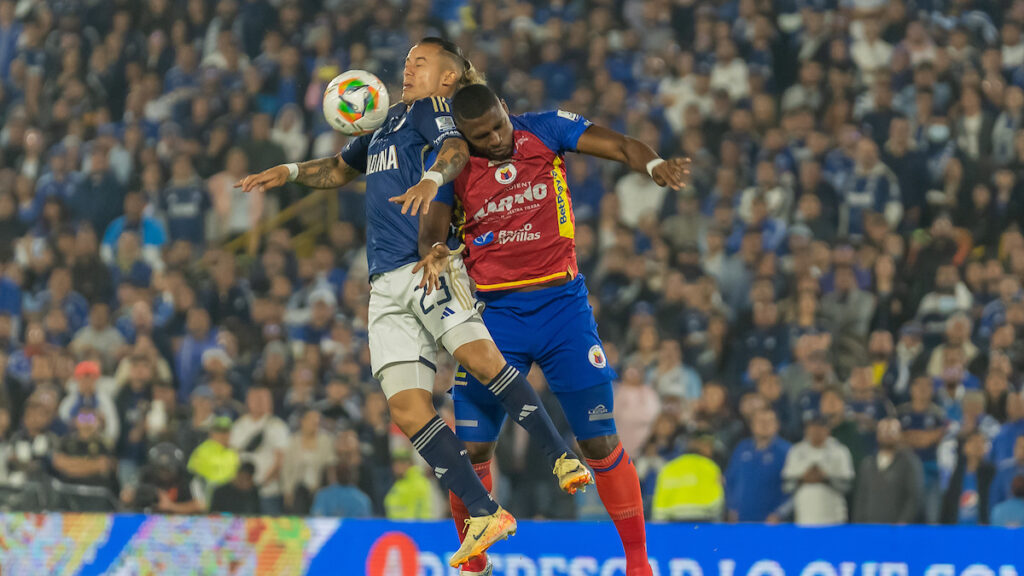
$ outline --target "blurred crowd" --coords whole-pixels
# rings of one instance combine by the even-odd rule
[[[515,112],[564,108],[692,161],[692,183],[677,194],[615,164],[573,156],[567,162],[577,224],[577,248],[610,363],[618,370],[615,421],[640,474],[651,517],[664,520],[997,524],[1024,523],[1024,234],[1024,0],[557,0],[553,2],[462,0],[0,0],[0,478],[6,487],[86,487],[111,493],[121,506],[167,513],[213,512],[426,518],[444,515],[446,499],[388,420],[385,400],[368,369],[363,201],[357,186],[337,191],[341,217],[311,243],[298,242],[302,219],[238,243],[239,236],[309,193],[295,186],[247,196],[232,185],[242,176],[277,164],[334,155],[345,141],[322,120],[319,101],[327,81],[348,68],[377,73],[397,95],[404,54],[418,38],[440,34],[456,40]],[[603,512],[595,493],[572,499],[558,493],[539,449],[517,427],[507,426],[495,458],[498,498],[519,517],[598,518]],[[435,403],[448,419],[455,366],[439,365]],[[537,372],[530,377],[557,415],[556,403]]]

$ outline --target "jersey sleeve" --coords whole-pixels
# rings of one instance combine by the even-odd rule
[[[446,139],[454,137],[462,138],[456,127],[454,119],[451,113],[450,103],[447,99],[439,97],[431,97],[419,100],[413,104],[409,112],[409,120],[420,135],[436,150]]]
[[[342,150],[341,155],[346,164],[362,173],[366,173],[368,150],[372,136],[372,134],[367,134],[350,140]]]
[[[569,151],[576,151],[578,140],[583,133],[592,123],[581,115],[561,110],[532,114],[526,114],[519,117],[530,131],[543,141],[549,148],[559,154]]]

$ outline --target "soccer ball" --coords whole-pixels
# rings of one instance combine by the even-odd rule
[[[326,121],[333,129],[348,135],[356,136],[370,133],[382,125],[387,115],[390,103],[386,87],[374,74],[361,70],[350,70],[335,77],[328,85],[325,91],[323,101],[323,111]]]

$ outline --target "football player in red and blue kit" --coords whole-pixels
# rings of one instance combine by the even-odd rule
[[[636,470],[618,439],[614,421],[613,381],[618,377],[604,355],[583,277],[578,272],[575,250],[575,226],[563,155],[567,150],[621,162],[638,171],[647,171],[658,185],[682,188],[688,173],[687,159],[662,160],[649,146],[564,111],[510,116],[496,94],[483,84],[464,87],[453,98],[452,109],[456,124],[470,145],[473,156],[450,189],[440,191],[419,229],[422,259],[414,271],[423,270],[422,287],[435,289],[451,254],[446,242],[454,214],[464,247],[463,258],[484,307],[483,320],[509,363],[525,374],[536,361],[559,400],[588,461],[595,473],[598,492],[620,535],[627,557],[627,576],[651,575],[647,556],[641,492]],[[475,468],[484,477],[506,413],[491,391],[473,377],[460,374],[453,389],[457,434],[465,441]],[[464,567],[463,574],[487,574],[491,569],[483,557]],[[452,495],[452,512],[458,526],[466,514],[461,502]]]

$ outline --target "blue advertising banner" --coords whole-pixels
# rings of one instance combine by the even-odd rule
[[[56,574],[69,576],[280,575],[457,576],[445,561],[458,546],[452,522],[399,523],[379,520],[272,518],[177,517],[130,515],[42,514],[0,514],[0,575]],[[1024,531],[993,528],[906,526],[848,526],[816,529],[787,526],[649,524],[649,554],[655,576],[1024,576]],[[626,571],[620,545],[612,523],[523,522],[516,536],[491,548],[496,576],[622,576]]]

